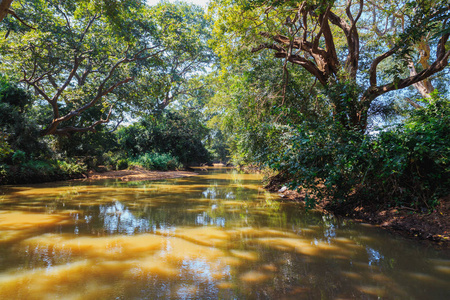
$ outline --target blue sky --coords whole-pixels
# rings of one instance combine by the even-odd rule
[[[195,4],[199,5],[203,7],[207,7],[206,6],[209,1],[210,0],[186,0],[181,2],[186,2]],[[150,5],[152,5],[156,4],[161,1],[159,0],[147,0],[146,2]],[[175,0],[168,0],[171,2],[175,2]]]

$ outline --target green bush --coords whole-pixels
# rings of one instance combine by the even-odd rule
[[[119,159],[116,164],[116,169],[119,170],[123,170],[128,168],[128,160],[126,159]]]
[[[179,162],[177,158],[167,153],[160,154],[155,152],[151,153],[146,153],[140,156],[138,156],[132,159],[133,165],[138,165],[150,170],[164,170],[162,171],[170,170],[174,170],[182,167],[181,163]]]
[[[26,162],[21,164],[20,167],[22,171],[22,173],[32,172],[37,175],[47,176],[48,175],[53,175],[59,173],[59,168],[55,161],[46,161],[34,160],[30,160]]]
[[[26,153],[24,151],[20,150],[15,150],[12,156],[12,162],[15,164],[19,164],[25,161]]]
[[[82,174],[86,172],[87,168],[83,163],[72,160],[73,161],[49,160],[29,160],[13,166],[9,166],[5,164],[0,164],[0,184],[34,183],[59,180],[63,180],[81,177]]]
[[[192,112],[167,112],[160,115],[147,117],[138,122],[127,127],[120,128],[117,133],[117,137],[120,148],[125,150],[129,156],[136,156],[142,153],[169,153],[184,165],[190,165],[210,162],[210,156],[202,141],[206,138],[208,131],[201,121],[199,115]]]
[[[285,173],[292,179],[291,188],[303,188],[315,197],[307,197],[307,203],[314,206],[316,198],[327,197],[337,203],[369,201],[380,207],[400,205],[412,207],[432,209],[438,202],[438,198],[450,194],[450,120],[450,105],[448,100],[436,97],[424,108],[414,111],[404,124],[393,127],[374,136],[367,135],[344,129],[337,123],[330,122],[323,124],[310,123],[293,128],[289,133],[289,146],[284,148],[282,152],[273,153],[269,162],[270,167]]]
[[[8,157],[12,150],[8,142],[7,141],[7,135],[0,132],[0,161],[1,161],[7,157]]]
[[[42,142],[39,137],[39,129],[36,123],[36,118],[31,112],[32,97],[25,91],[4,77],[0,75],[0,135],[2,140],[0,142],[0,155],[9,149],[15,151],[19,150],[27,154],[27,156],[32,156],[36,157],[48,153],[48,146]],[[4,162],[11,163],[11,159],[3,155]],[[22,154],[16,154],[16,162],[19,162],[19,157],[17,156]]]
[[[80,162],[72,161],[64,161],[58,160],[57,163],[59,170],[64,174],[72,175],[84,173],[88,170],[87,169],[86,165]]]
[[[0,164],[0,178],[6,177],[8,173],[9,169],[9,166],[5,164]]]

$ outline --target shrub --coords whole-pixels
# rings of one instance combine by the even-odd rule
[[[438,198],[450,194],[450,111],[450,101],[436,97],[424,108],[414,111],[404,124],[393,127],[374,137],[343,129],[338,124],[330,122],[326,124],[306,124],[293,128],[289,133],[289,146],[282,152],[274,153],[269,161],[269,165],[274,169],[285,172],[292,178],[291,187],[304,189],[315,197],[307,197],[307,204],[314,205],[317,198],[327,197],[337,203],[369,201],[379,207],[401,205],[410,207],[432,209],[438,202]]]
[[[128,160],[124,159],[120,159],[117,161],[116,168],[118,170],[123,170],[128,168]]]
[[[26,153],[24,151],[20,150],[15,150],[12,156],[12,162],[15,164],[19,164],[25,161]]]
[[[0,156],[5,147],[15,151],[19,150],[29,155],[38,156],[42,154],[46,154],[48,150],[47,146],[39,138],[39,129],[36,123],[36,116],[30,114],[31,110],[32,97],[24,90],[20,88],[15,84],[8,81],[8,79],[0,75],[0,134],[1,138],[0,145]],[[21,158],[17,157],[21,153],[17,154],[15,163],[19,163],[25,161]],[[12,163],[9,159],[8,163]]]
[[[170,153],[171,156],[176,157],[178,161],[185,165],[207,163],[210,161],[210,156],[202,141],[206,138],[208,131],[202,123],[199,116],[191,112],[167,112],[160,115],[147,117],[138,122],[127,127],[120,128],[117,133],[117,137],[120,148],[125,150],[131,156],[139,155],[142,153]]]
[[[59,168],[55,161],[46,161],[34,160],[30,160],[20,165],[20,167],[23,173],[31,172],[37,175],[47,176],[48,175],[53,175],[59,172]]]
[[[132,162],[134,165],[138,165],[150,170],[173,170],[181,168],[181,164],[177,158],[167,153],[161,154],[153,152],[154,153],[146,153],[140,156],[133,158]]]
[[[2,178],[6,176],[7,176],[9,170],[9,166],[5,164],[0,164],[0,178]]]
[[[61,172],[68,175],[72,175],[84,173],[88,170],[85,164],[80,162],[72,161],[65,161],[57,160],[57,164]]]
[[[1,161],[7,157],[12,151],[12,150],[8,142],[7,141],[7,135],[1,132],[0,133],[0,161]]]

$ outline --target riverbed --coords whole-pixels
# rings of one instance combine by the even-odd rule
[[[229,168],[200,169],[198,176],[158,181],[125,181],[115,180],[77,181],[23,186],[1,187],[0,202],[0,299],[364,299],[450,299],[450,253],[397,236],[373,226],[340,219],[314,211],[305,212],[299,204],[278,202],[278,195],[262,190],[260,174],[240,174]]]

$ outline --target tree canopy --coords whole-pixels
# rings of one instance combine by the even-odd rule
[[[215,25],[216,38],[215,45],[217,50],[226,63],[239,53],[270,51],[277,58],[282,59],[286,78],[288,77],[287,64],[299,65],[322,86],[333,107],[333,113],[345,127],[363,131],[367,128],[368,112],[374,100],[381,95],[410,86],[415,84],[422,93],[429,94],[432,90],[427,79],[447,67],[450,50],[446,46],[449,36],[448,18],[449,6],[448,1],[323,1],[248,1],[214,1],[211,12],[212,18],[216,20]],[[380,19],[385,17],[384,28],[380,29]]]
[[[163,108],[180,94],[188,93],[187,80],[209,64],[213,56],[205,45],[208,37],[202,11],[197,7],[179,4],[162,3],[151,9],[144,2],[134,1],[115,2],[105,6],[101,2],[79,1],[43,1],[36,0],[12,4],[15,11],[26,18],[27,24],[32,24],[35,29],[26,26],[14,19],[1,23],[7,39],[1,44],[2,58],[1,71],[31,88],[41,101],[45,101],[52,108],[52,113],[45,128],[41,131],[41,135],[66,135],[73,132],[95,131],[96,126],[108,122],[113,114],[113,106],[118,108],[119,115],[131,107],[144,108]],[[88,123],[80,121],[87,110],[101,110],[102,116]]]

